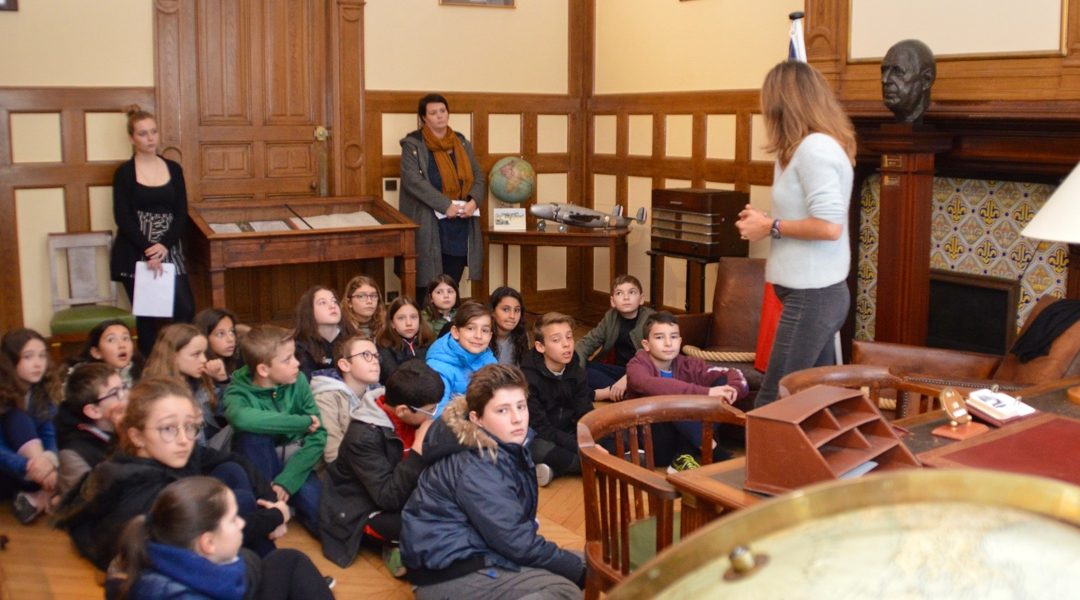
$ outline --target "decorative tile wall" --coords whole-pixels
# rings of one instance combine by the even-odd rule
[[[1045,294],[1064,298],[1068,251],[1067,244],[1034,240],[1020,236],[1020,232],[1045,202],[1054,188],[1049,185],[1005,181],[935,178],[931,230],[930,269],[947,270],[961,273],[1020,280],[1016,327],[1022,326],[1036,300]],[[865,181],[860,194],[861,226],[856,264],[858,284],[856,294],[856,339],[870,340],[874,338],[879,222],[880,177],[874,174]]]

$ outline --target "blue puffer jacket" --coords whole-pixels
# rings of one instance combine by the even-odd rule
[[[538,493],[534,462],[527,448],[533,437],[531,429],[525,446],[500,442],[466,417],[467,409],[464,397],[458,396],[446,408],[442,417],[429,430],[424,441],[423,458],[430,464],[422,473],[417,487],[402,511],[401,552],[410,580],[417,584],[449,580],[468,573],[462,568],[478,561],[480,567],[498,567],[516,571],[523,567],[542,568],[582,585],[586,566],[580,556],[562,549],[539,535],[536,519]]]
[[[474,372],[484,366],[498,362],[491,350],[486,348],[479,354],[470,353],[455,340],[452,335],[448,334],[437,339],[428,349],[425,360],[432,369],[439,373],[444,383],[444,394],[437,406],[434,416],[439,417],[454,395],[464,394]]]

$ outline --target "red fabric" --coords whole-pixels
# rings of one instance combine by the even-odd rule
[[[394,427],[396,435],[401,439],[404,445],[403,460],[407,457],[414,442],[415,438],[416,428],[401,421],[397,416],[393,409],[385,404],[385,396],[381,396],[376,400],[377,404],[387,415],[391,421]]]
[[[766,371],[771,350],[783,307],[775,293],[772,285],[766,282],[762,303],[762,308],[758,333],[754,366],[757,370],[762,372]]]

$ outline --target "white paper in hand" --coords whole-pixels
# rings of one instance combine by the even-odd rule
[[[176,269],[175,265],[171,263],[162,263],[163,273],[159,276],[149,269],[147,262],[140,261],[136,263],[132,313],[137,316],[150,317],[172,317],[174,309]]]

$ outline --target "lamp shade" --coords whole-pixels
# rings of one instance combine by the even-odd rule
[[[1071,243],[1080,243],[1080,165],[1078,165],[1058,187],[1025,228],[1021,231],[1021,235],[1035,239]]]

